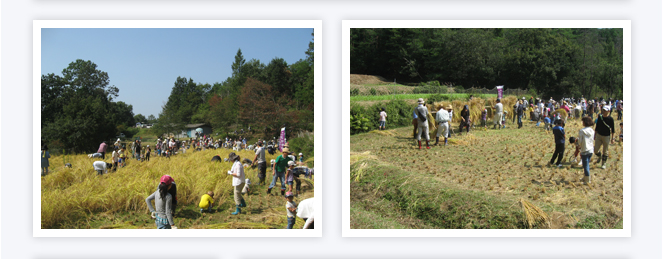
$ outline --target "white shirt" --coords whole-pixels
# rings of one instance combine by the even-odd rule
[[[113,151],[112,156],[112,161],[114,162],[118,162],[119,158],[119,152],[117,151]]]
[[[102,161],[95,161],[93,164],[94,170],[102,170],[104,174],[105,172],[106,174],[106,163]]]
[[[240,161],[235,161],[231,169],[231,171],[233,174],[237,174],[237,176],[233,176],[233,179],[232,186],[237,186],[243,183],[244,183],[245,177],[244,173],[244,169]]]

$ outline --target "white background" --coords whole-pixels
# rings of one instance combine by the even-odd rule
[[[293,258],[442,258],[661,258],[661,206],[662,202],[661,133],[662,89],[661,74],[661,2],[648,0],[616,1],[581,1],[573,0],[541,1],[533,0],[511,1],[235,1],[111,1],[7,0],[2,2],[1,67],[1,173],[1,255],[5,258]],[[323,238],[33,238],[31,224],[32,215],[31,160],[35,153],[32,149],[32,20],[54,20],[59,19],[157,19],[161,20],[184,19],[319,19],[323,21],[324,54],[323,59],[323,126],[325,130],[322,157],[326,161],[323,206],[325,216]],[[527,19],[632,20],[632,84],[633,134],[632,171],[632,238],[341,238],[341,111],[341,23],[343,19],[355,20],[378,19],[427,19],[480,20]]]

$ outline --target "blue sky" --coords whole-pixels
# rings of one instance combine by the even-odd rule
[[[225,28],[215,29],[75,29],[42,29],[41,42],[41,75],[52,73],[59,75],[72,62],[78,59],[89,60],[97,65],[97,69],[108,73],[111,84],[119,88],[119,97],[115,99],[133,105],[134,114],[142,114],[146,117],[153,113],[157,118],[162,106],[166,102],[177,77],[180,76],[193,79],[197,83],[210,83],[221,82],[231,76],[231,67],[238,49],[241,49],[245,60],[257,59],[266,65],[275,57],[283,58],[289,65],[306,58],[305,52],[308,48],[309,42],[313,41],[312,28],[302,29],[297,28],[275,29],[229,29]]]

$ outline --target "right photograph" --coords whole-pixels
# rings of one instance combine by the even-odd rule
[[[599,235],[630,236],[630,145],[624,129],[630,129],[630,21],[553,21],[533,28],[542,21],[490,22],[460,23],[458,27],[435,27],[434,23],[412,21],[360,24],[344,22],[345,40],[344,59],[344,103],[346,110],[344,129],[348,172],[344,175],[346,198],[344,230],[397,229],[518,229],[619,230],[603,232],[571,231],[502,232],[507,234],[552,236],[563,235]],[[505,27],[494,27],[504,22]]]

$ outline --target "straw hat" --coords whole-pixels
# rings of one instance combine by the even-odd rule
[[[290,153],[289,149],[290,148],[286,147],[282,149],[282,153]]]
[[[418,101],[419,105],[420,104],[426,103],[425,102],[423,98],[419,98]]]
[[[447,107],[448,110],[453,110],[453,107],[450,103]]]

